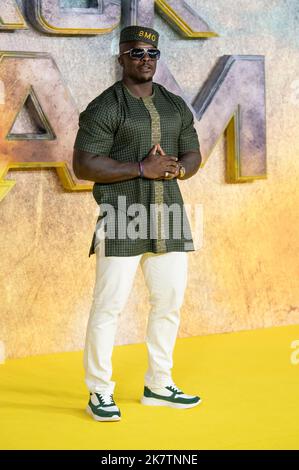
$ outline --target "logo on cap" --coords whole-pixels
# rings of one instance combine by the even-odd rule
[[[145,31],[141,30],[142,31],[139,31],[138,35],[152,40],[152,41],[156,41],[156,35],[152,33],[149,33]]]

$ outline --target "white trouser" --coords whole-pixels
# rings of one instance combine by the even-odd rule
[[[170,252],[159,254],[148,252],[134,257],[104,256],[101,248],[102,242],[95,247],[96,259],[96,277],[92,304],[87,327],[84,352],[85,381],[90,392],[97,392],[114,393],[115,382],[111,381],[112,371],[112,355],[116,332],[118,316],[124,308],[132,287],[135,275],[139,262],[150,294],[150,302],[151,308],[148,319],[146,338],[146,342],[148,354],[148,367],[145,377],[144,384],[154,388],[164,386],[173,381],[171,371],[173,364],[173,352],[180,322],[180,308],[183,302],[184,294],[187,282],[187,272],[188,256],[187,252]]]

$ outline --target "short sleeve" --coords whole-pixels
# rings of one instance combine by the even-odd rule
[[[199,151],[200,147],[198,136],[196,130],[194,126],[194,120],[193,115],[191,111],[188,106],[182,98],[183,107],[183,111],[182,122],[181,130],[179,135],[178,150],[178,154],[180,155],[188,151]]]
[[[102,105],[95,102],[91,102],[84,111],[79,114],[79,127],[75,141],[74,148],[96,154],[100,156],[109,156],[113,144],[114,136],[114,123],[115,119],[112,114],[112,110]]]

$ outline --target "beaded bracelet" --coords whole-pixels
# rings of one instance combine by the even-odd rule
[[[142,162],[138,162],[139,166],[139,175],[140,177],[144,177],[144,169],[143,164]]]

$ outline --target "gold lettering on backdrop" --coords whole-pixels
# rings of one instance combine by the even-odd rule
[[[0,52],[0,82],[4,84],[5,94],[4,103],[0,104],[0,201],[13,187],[16,181],[4,179],[10,169],[22,169],[55,168],[64,188],[70,190],[92,190],[92,185],[84,180],[78,180],[72,171],[72,160],[73,146],[77,131],[79,113],[76,105],[53,58],[48,53],[22,52]],[[18,86],[13,85],[17,82]]]
[[[33,26],[41,32],[49,34],[62,35],[97,35],[109,33],[115,29],[119,25],[121,17],[121,7],[120,2],[98,0],[98,8],[62,8],[61,0],[31,0],[25,2],[26,12],[29,19]]]
[[[61,0],[26,0],[24,4],[28,18],[34,27],[40,31],[48,34],[63,35],[96,35],[109,33],[119,26],[122,14],[123,24],[131,24],[131,19],[145,16],[148,20],[147,26],[151,26],[155,7],[159,15],[174,29],[182,36],[190,38],[205,38],[218,36],[218,34],[212,31],[209,25],[183,0],[150,0],[147,2],[138,2],[131,0],[123,0],[119,3],[114,0],[98,0],[98,8],[88,8],[83,0],[82,3],[86,7],[78,8],[62,8]]]
[[[218,36],[218,34],[212,31],[210,27],[186,1],[180,0],[170,0],[166,1],[162,0],[155,0],[155,6],[157,11],[162,18],[175,30],[182,36],[189,38],[206,38]]]
[[[244,183],[251,182],[257,179],[265,179],[267,175],[266,148],[265,69],[264,56],[255,55],[226,55],[218,58],[208,77],[193,103],[193,108],[198,121],[197,130],[201,146],[201,151],[203,158],[202,169],[219,140],[225,133],[226,141],[226,168],[225,179],[227,183]]]
[[[20,11],[18,6],[14,0],[1,0],[0,5],[0,31],[16,30],[23,29],[28,29],[28,27],[23,16]]]

